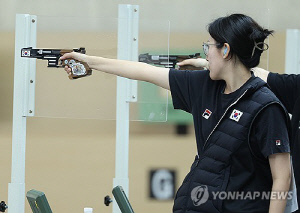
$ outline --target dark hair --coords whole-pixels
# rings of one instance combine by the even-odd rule
[[[264,40],[274,32],[263,28],[254,21],[251,17],[241,14],[233,14],[228,16],[219,18],[214,21],[208,25],[208,31],[212,38],[218,43],[217,48],[223,48],[224,43],[228,43],[230,47],[230,58],[235,55],[236,55],[243,64],[248,68],[252,68],[257,66],[260,61],[260,57],[262,53],[264,48],[264,44],[259,42],[264,42]],[[255,42],[258,45],[255,48]],[[252,56],[253,50],[254,54]]]

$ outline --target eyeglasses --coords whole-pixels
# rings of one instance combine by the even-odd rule
[[[220,43],[207,43],[203,42],[203,46],[202,44],[204,53],[207,57],[208,54],[210,44],[211,45],[220,45]]]

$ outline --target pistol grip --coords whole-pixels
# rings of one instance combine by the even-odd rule
[[[69,79],[77,79],[79,78],[88,76],[92,74],[92,68],[91,70],[87,63],[78,61],[73,59],[66,59],[62,61],[62,66],[67,66],[71,68],[71,75],[69,75]]]

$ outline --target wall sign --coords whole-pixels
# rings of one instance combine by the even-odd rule
[[[166,169],[158,169],[154,170],[150,170],[150,197],[159,200],[173,200],[173,199],[175,195],[175,183],[176,173],[174,170]]]

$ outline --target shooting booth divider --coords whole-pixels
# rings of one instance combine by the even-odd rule
[[[138,51],[148,51],[152,48],[159,48],[162,53],[167,55],[169,51],[169,22],[159,20],[155,21],[139,21],[139,7],[135,5],[119,5],[119,17],[115,19],[106,19],[63,17],[47,17],[24,14],[16,14],[16,23],[15,58],[14,90],[12,169],[11,183],[9,183],[9,200],[11,213],[24,213],[25,177],[25,163],[26,127],[27,117],[45,117],[82,118],[110,120],[116,120],[116,157],[114,186],[121,185],[128,195],[128,160],[129,120],[166,121],[167,112],[168,92],[164,91],[162,96],[155,99],[153,93],[157,93],[157,88],[151,85],[152,91],[143,92],[146,83],[139,82],[98,72],[93,72],[94,76],[70,81],[63,69],[47,68],[47,61],[33,59],[21,58],[21,49],[29,47],[43,49],[71,49],[76,46],[86,48],[87,54],[133,61],[138,61]],[[160,31],[155,40],[155,35],[142,37],[143,31],[147,31],[147,26],[157,26]],[[113,212],[120,212],[114,203]],[[90,32],[84,34],[86,38],[82,39],[83,34],[78,31]],[[60,29],[55,29],[63,23],[64,27]],[[76,29],[78,25],[82,26],[81,30]],[[67,33],[70,40],[64,39]],[[133,110],[129,111],[131,102]],[[150,114],[144,115],[142,107],[145,112]],[[112,106],[117,106],[114,110]]]
[[[47,62],[41,60],[21,58],[21,49],[26,47],[54,49],[69,49],[85,47],[87,54],[127,60],[137,61],[139,54],[170,55],[170,22],[163,20],[139,20],[139,7],[135,5],[119,5],[119,17],[114,19],[109,18],[63,17],[36,16],[25,14],[17,14],[16,19],[14,90],[13,117],[12,150],[12,164],[11,183],[9,183],[8,201],[10,213],[24,213],[25,199],[25,163],[26,129],[27,117],[43,117],[116,120],[116,150],[115,175],[113,186],[121,185],[128,196],[129,192],[128,165],[129,121],[145,121],[166,122],[170,103],[167,91],[144,82],[139,82],[94,71],[92,76],[82,78],[75,80],[69,80],[63,69],[47,68]],[[207,16],[201,15],[199,23],[199,40],[191,43],[197,43],[201,49],[202,41],[207,41],[206,24],[217,17],[206,10]],[[267,6],[260,1],[261,7],[257,9],[255,14],[248,14],[267,27],[266,19],[268,12]],[[178,52],[175,47],[172,55],[188,55],[196,53],[188,50]],[[266,68],[268,61],[267,53],[263,53],[262,66]],[[112,209],[114,213],[120,212],[115,203]],[[178,47],[184,42],[177,38],[175,42]],[[218,15],[225,15],[229,12],[220,10]],[[245,7],[244,11],[233,8],[233,12],[237,11],[247,13]],[[267,14],[263,18],[261,14]],[[112,106],[117,106],[114,110]]]

